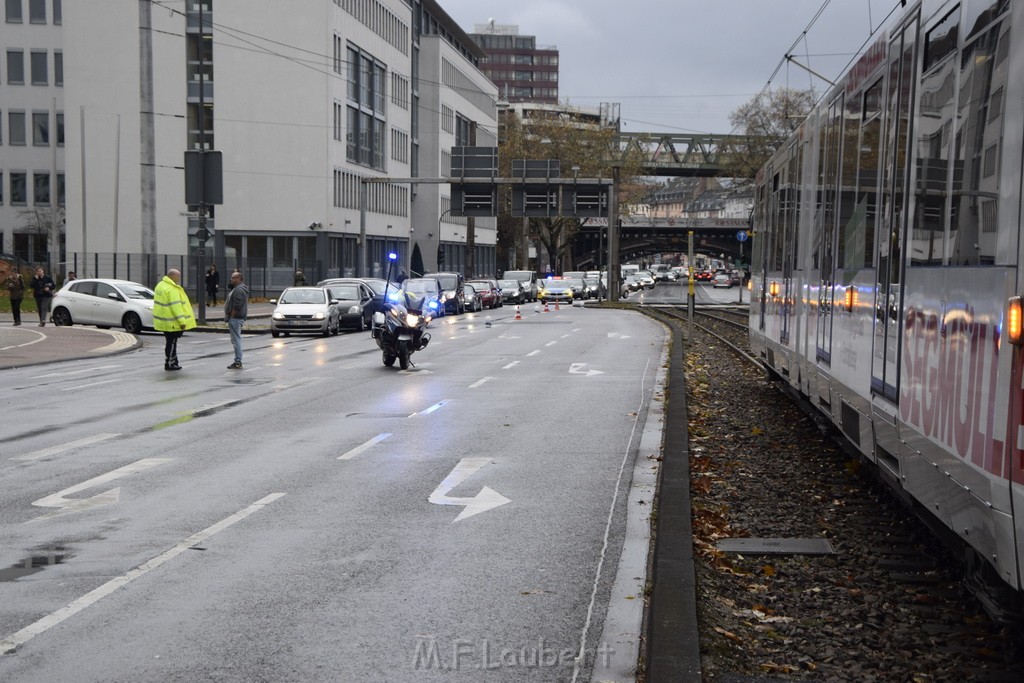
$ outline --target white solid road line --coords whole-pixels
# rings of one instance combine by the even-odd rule
[[[337,460],[349,460],[355,457],[381,441],[389,437],[391,433],[383,433],[338,457]]]
[[[62,608],[20,630],[0,641],[0,655],[9,654],[36,636],[59,624],[124,586],[214,535],[253,514],[286,494],[273,493],[190,537],[172,548],[124,574],[105,583]]]
[[[71,387],[62,388],[61,391],[68,391],[81,389],[115,382],[123,380],[121,377],[113,379],[79,385]]]
[[[118,433],[103,433],[80,439],[60,445],[43,449],[24,455],[11,458],[9,460],[24,461],[31,461],[36,460],[77,448],[120,436]]]

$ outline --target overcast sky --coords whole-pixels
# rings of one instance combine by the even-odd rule
[[[596,107],[602,102],[619,102],[625,131],[729,133],[729,113],[762,89],[787,51],[800,39],[792,54],[798,62],[833,80],[900,0],[654,0],[438,0],[442,7],[468,33],[493,18],[497,24],[518,24],[520,34],[537,36],[537,45],[556,47],[560,53],[559,99],[581,106]],[[779,71],[772,83],[781,86],[827,88],[827,84],[792,63]],[[804,39],[799,38],[823,5],[827,5]]]

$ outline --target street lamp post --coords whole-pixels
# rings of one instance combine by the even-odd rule
[[[452,209],[450,207],[441,212],[438,221],[438,231],[437,268],[439,272],[442,268],[443,252],[441,227],[444,216],[450,213]]]

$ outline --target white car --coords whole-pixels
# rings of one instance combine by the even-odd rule
[[[123,327],[127,333],[138,334],[144,329],[153,329],[154,291],[144,285],[130,281],[114,279],[91,279],[83,278],[66,283],[54,296],[51,309],[51,319],[57,326],[70,326],[74,324],[90,324],[105,329],[112,327]]]
[[[277,303],[271,318],[271,333],[274,338],[283,334],[287,336],[294,332],[314,332],[326,336],[338,334],[340,327],[340,315],[337,305],[339,300],[331,298],[328,289],[324,287],[301,286],[284,289],[279,299],[272,299],[270,303]]]

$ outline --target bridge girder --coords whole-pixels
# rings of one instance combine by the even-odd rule
[[[621,132],[619,136],[619,154],[621,159],[632,153],[639,153],[643,159],[644,174],[658,176],[695,177],[710,177],[724,175],[732,157],[742,150],[764,144],[759,138],[741,135],[649,133]]]

